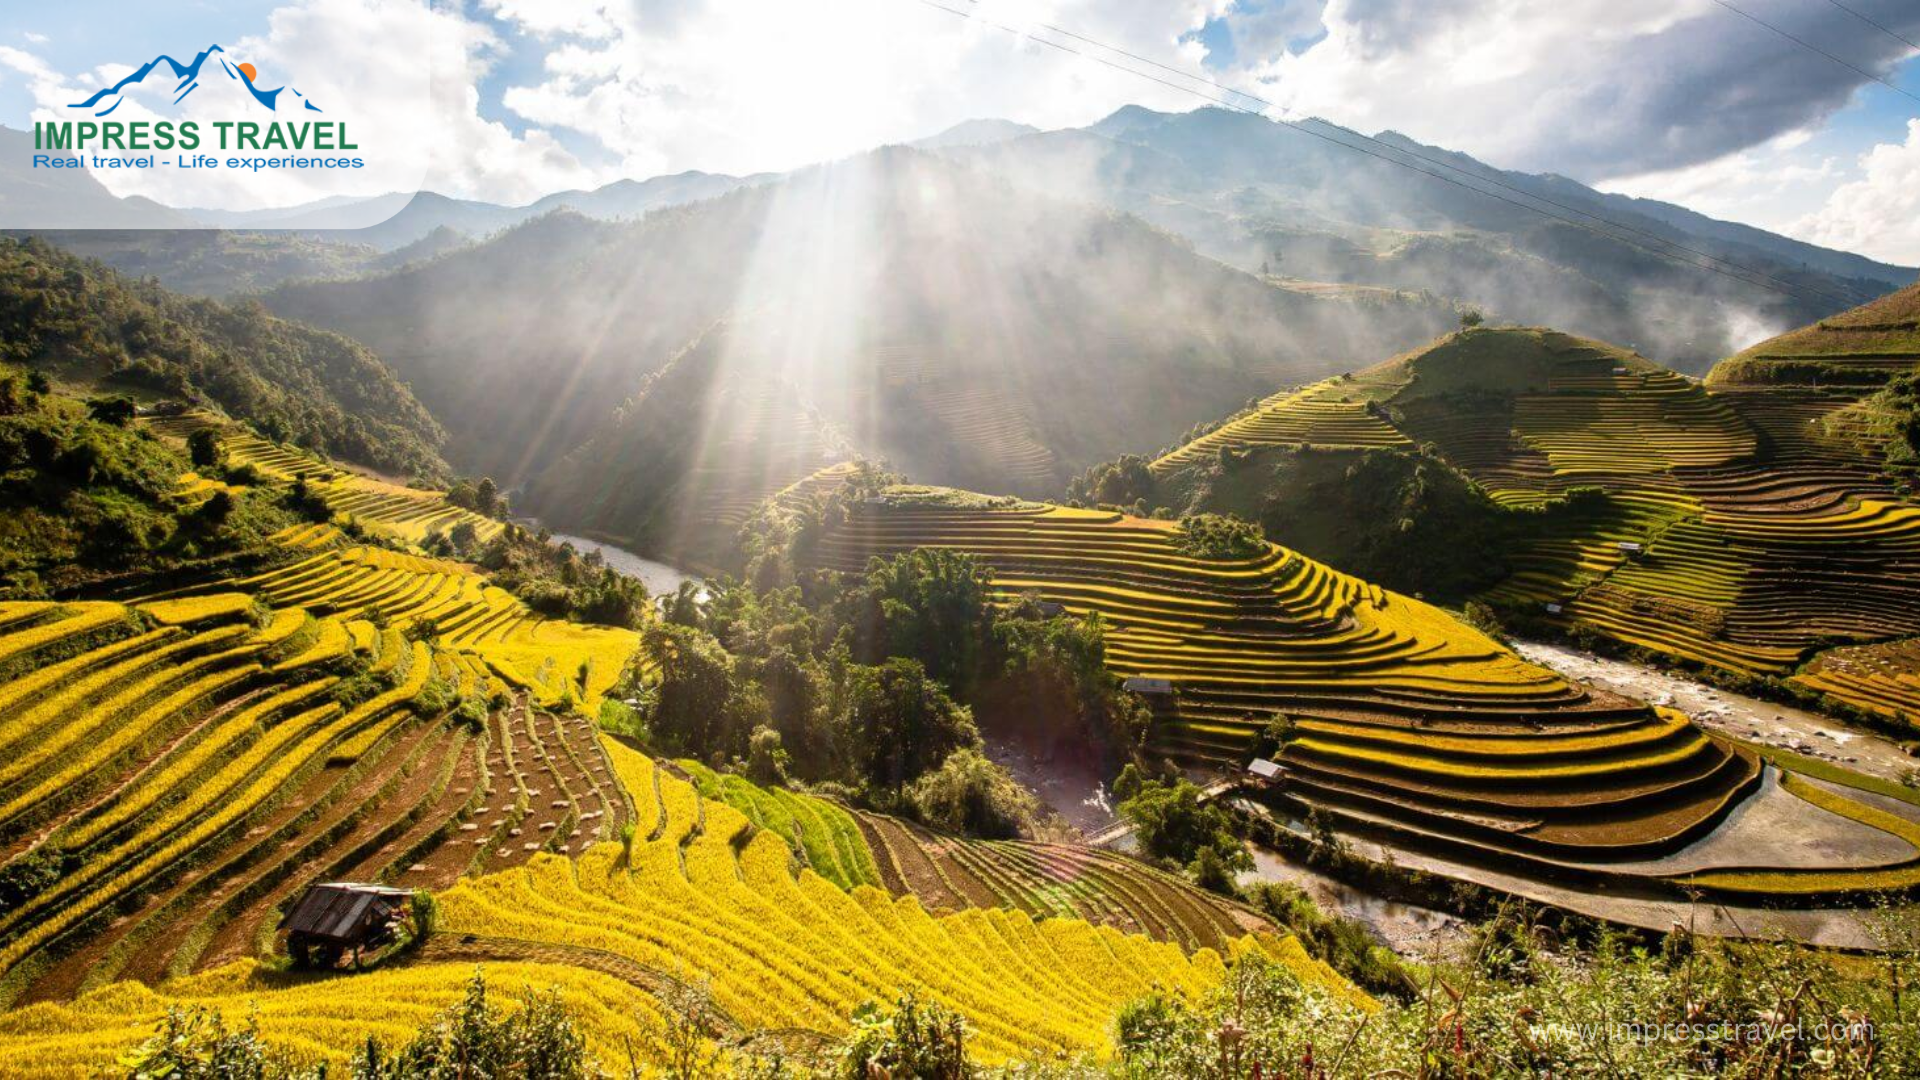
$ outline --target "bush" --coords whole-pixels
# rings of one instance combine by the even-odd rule
[[[584,1080],[599,1074],[587,1056],[585,1040],[557,989],[532,997],[520,1011],[504,1014],[489,1001],[484,976],[477,972],[468,983],[463,1001],[440,1015],[397,1052],[387,1054],[377,1039],[369,1039],[352,1061],[353,1076],[369,1078],[428,1078],[538,1077],[548,1080]]]
[[[870,1002],[853,1013],[853,1030],[843,1051],[839,1075],[847,1080],[871,1080],[877,1076],[898,1080],[966,1080],[976,1074],[966,1056],[966,1025],[961,1015],[936,1002],[923,1002],[911,991],[900,997],[890,1011]]]
[[[1171,782],[1149,781],[1140,786],[1138,793],[1121,804],[1120,813],[1133,825],[1136,839],[1148,854],[1186,868],[1197,875],[1203,873],[1216,884],[1230,880],[1232,872],[1252,869],[1252,859],[1235,833],[1231,817],[1219,806],[1200,800],[1200,788],[1183,778]],[[1203,852],[1211,852],[1211,856],[1203,858]]]
[[[1267,543],[1261,527],[1231,514],[1204,513],[1181,518],[1177,542],[1182,552],[1198,558],[1223,559],[1249,558],[1267,551]]]
[[[282,1055],[269,1051],[252,1021],[243,1029],[229,1030],[221,1013],[203,1007],[170,1008],[156,1033],[134,1050],[122,1063],[130,1080],[265,1080],[269,1077],[284,1077],[295,1073],[292,1064]]]
[[[972,748],[964,748],[951,753],[939,768],[921,777],[910,790],[909,799],[925,822],[948,831],[993,839],[1009,839],[1031,834],[1039,809],[1038,801],[1000,766]]]

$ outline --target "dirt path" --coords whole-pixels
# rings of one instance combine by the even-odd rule
[[[1516,640],[1514,647],[1523,657],[1581,681],[1659,705],[1677,707],[1710,731],[1753,743],[1788,750],[1899,783],[1919,763],[1886,738],[1848,725],[1819,713],[1722,690],[1676,675],[1620,660],[1605,658],[1561,645]]]

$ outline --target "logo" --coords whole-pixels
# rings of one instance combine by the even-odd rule
[[[102,118],[110,115],[125,102],[124,91],[131,86],[143,84],[149,76],[164,66],[177,81],[172,89],[174,103],[178,105],[199,88],[203,70],[211,59],[217,61],[218,67],[208,76],[215,79],[223,77],[236,81],[254,101],[270,111],[279,112],[282,108],[282,95],[292,95],[285,107],[296,108],[296,102],[308,111],[323,112],[320,108],[289,85],[269,90],[261,88],[257,69],[252,63],[230,61],[221,46],[215,44],[200,52],[191,63],[185,65],[165,54],[156,57],[112,86],[99,90],[84,101],[72,103],[71,108],[95,110],[93,115]]]

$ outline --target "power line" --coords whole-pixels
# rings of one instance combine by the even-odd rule
[[[1920,97],[1901,88],[1885,78],[1858,67],[1853,64],[1751,14],[1725,0],[1712,0],[1716,4],[1757,24],[1788,40],[1822,56],[1868,79],[1875,81],[1920,104]]]
[[[1687,267],[1716,274],[1746,285],[1802,301],[1812,299],[1797,287],[1735,263],[1722,260],[1642,230],[1616,225],[1608,219],[1569,207],[1565,208],[1628,231],[1639,231],[1672,248],[1701,256],[1710,262],[1698,263],[1666,250],[1657,249],[1594,226],[1409,163],[1339,139],[1327,133],[1282,117],[1268,119],[1295,131],[1570,226]],[[1112,61],[935,0],[917,0],[921,4],[1108,67],[1208,101],[1234,111],[1257,116],[1264,114],[1231,101]],[[1394,153],[1405,154],[1479,180],[1509,188],[1527,198],[1554,205],[1563,205],[1489,178],[1379,142]],[[1205,81],[1219,90],[1258,101],[1258,97],[1229,89],[1144,58],[1132,57],[1194,81]],[[1815,294],[1824,299],[1852,306],[1857,298],[1815,289]],[[1043,27],[1122,55],[1132,54],[1053,27]],[[1357,137],[1378,142],[1356,132]]]
[[[1842,10],[1873,27],[1911,47],[1920,50],[1920,44],[1898,33],[1858,11],[1836,0],[1826,0],[1833,6]]]
[[[1830,290],[1817,284],[1796,284],[1687,245],[1655,232],[1613,220],[1585,209],[1567,204],[1507,182],[1495,176],[1462,168],[1444,160],[1349,129],[1341,128],[1345,132],[1394,153],[1408,156],[1479,182],[1493,185],[1527,198],[1592,220],[1606,226],[1644,237],[1673,249],[1705,259],[1737,274],[1745,274],[1769,284],[1773,291],[1805,300],[1815,297],[1853,306],[1859,298]],[[1219,91],[1256,102],[1269,109],[1281,109],[1279,105],[1254,94],[1223,86],[1213,79],[1188,72],[1054,25],[1041,23],[1037,25],[1049,31],[1163,70],[1190,81],[1203,83]],[[1674,260],[1691,267],[1702,268],[1688,260]],[[1280,123],[1295,126],[1292,121],[1281,119]],[[974,5],[979,0],[963,0]],[[1244,112],[1257,113],[1253,110],[1241,108]]]

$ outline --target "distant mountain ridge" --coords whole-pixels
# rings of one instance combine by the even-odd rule
[[[394,193],[362,199],[328,199],[301,206],[250,211],[188,210],[182,212],[211,225],[235,229],[283,231],[366,244],[386,253],[419,241],[440,229],[450,229],[476,240],[561,208],[604,220],[638,217],[657,209],[721,195],[739,186],[761,182],[765,176],[737,177],[692,171],[642,180],[623,179],[592,189],[557,192],[520,207],[446,196],[434,192]]]
[[[1117,206],[1193,241],[1201,251],[1240,267],[1296,278],[1425,290],[1485,308],[1493,315],[1632,343],[1686,370],[1700,371],[1770,328],[1781,329],[1829,315],[1913,281],[1920,271],[1823,248],[1661,203],[1602,193],[1566,178],[1510,172],[1388,131],[1372,139],[1325,121],[1304,120],[1292,128],[1252,115],[1212,107],[1175,115],[1130,105],[1089,126],[938,150],[1049,194]],[[1770,290],[1732,279],[1744,276],[1780,283]],[[1492,191],[1497,199],[1467,189],[1471,183]]]
[[[1073,471],[1142,442],[1164,442],[1273,383],[1326,375],[1414,345],[1457,320],[1450,303],[1371,289],[1283,289],[1195,253],[1177,238],[1105,208],[1058,202],[925,152],[895,146],[628,222],[599,222],[569,213],[546,214],[484,242],[375,279],[285,284],[264,297],[275,312],[346,333],[376,349],[450,426],[449,456],[461,468],[530,487],[524,506],[572,513],[606,534],[631,536],[661,499],[606,486],[640,467],[634,485],[671,485],[679,479],[671,459],[631,417],[640,404],[664,417],[709,417],[711,439],[751,439],[750,433],[797,407],[818,417],[779,421],[791,431],[831,425],[856,449],[933,482],[984,483],[1018,494],[1051,492]],[[755,471],[754,487],[778,474],[788,483],[828,462],[797,440],[790,459]],[[646,390],[654,373],[703,337],[674,398]],[[582,500],[542,495],[543,489],[582,493]],[[694,368],[728,374],[712,382]],[[733,380],[756,392],[731,394]]]

